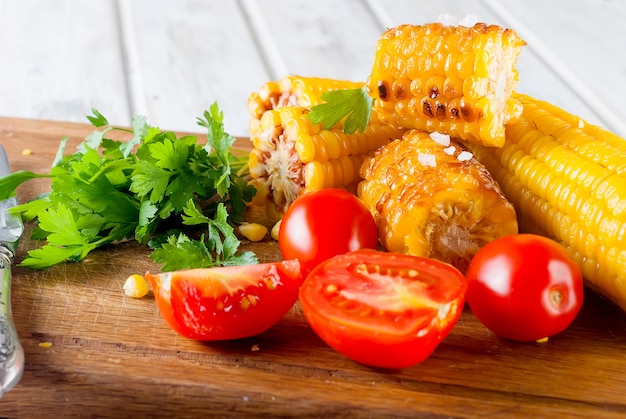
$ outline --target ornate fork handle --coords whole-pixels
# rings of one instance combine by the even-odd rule
[[[6,246],[0,244],[0,397],[7,391],[14,387],[20,381],[24,367],[24,352],[12,318],[11,299],[11,282],[12,278],[11,267],[13,260],[13,252]]]

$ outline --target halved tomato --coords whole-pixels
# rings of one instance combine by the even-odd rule
[[[161,315],[174,330],[187,338],[199,340],[228,340],[252,336],[264,332],[280,320],[296,302],[298,297],[298,290],[304,279],[298,261],[284,261],[274,263],[184,270],[153,275],[147,272],[146,278],[151,284]]]
[[[353,360],[366,365],[387,368],[402,368],[412,366],[426,359],[450,332],[462,313],[467,285],[464,275],[451,265],[431,259],[370,250],[359,250],[332,258],[318,265],[306,278],[300,290],[300,301],[303,311],[313,330],[331,347]]]

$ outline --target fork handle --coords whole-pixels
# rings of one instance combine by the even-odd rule
[[[24,351],[19,339],[12,317],[11,298],[11,289],[12,273],[11,269],[13,254],[11,250],[4,246],[0,245],[0,397],[7,391],[13,388],[20,381],[24,368]]]

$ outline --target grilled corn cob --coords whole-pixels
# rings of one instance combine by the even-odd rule
[[[544,234],[558,241],[565,247],[580,266],[588,286],[607,297],[626,311],[626,140],[595,126],[591,125],[555,106],[524,95],[518,95],[524,109],[521,120],[506,127],[506,144],[500,149],[472,146],[473,152],[487,167],[501,186],[505,194],[515,205],[519,215],[521,230]]]
[[[251,115],[250,128],[250,132],[255,131],[263,114],[268,110],[275,109],[287,106],[299,106],[309,108],[321,103],[320,95],[326,91],[342,89],[351,89],[360,88],[365,84],[362,82],[356,82],[326,78],[291,76],[286,76],[276,81],[269,81],[263,84],[258,91],[251,94],[248,99],[248,109]]]
[[[516,214],[513,205],[504,198],[499,187],[485,168],[458,142],[442,134],[411,130],[400,139],[394,141],[378,150],[373,158],[368,159],[362,167],[363,180],[358,187],[358,195],[368,207],[377,222],[381,242],[388,251],[434,258],[447,262],[465,271],[472,257],[480,247],[495,238],[517,233],[518,229]]]
[[[421,129],[425,131],[445,133],[469,142],[500,147],[504,141],[504,124],[517,118],[521,113],[521,104],[510,96],[517,84],[518,74],[515,68],[518,56],[525,42],[512,30],[477,22],[473,27],[457,26],[445,26],[439,22],[421,26],[403,25],[387,30],[378,41],[372,71],[367,83],[368,91],[374,99],[374,108],[378,113],[381,120],[397,127]]]
[[[269,225],[276,222],[295,198],[305,192],[324,188],[341,187],[356,193],[357,184],[361,179],[359,175],[360,167],[366,156],[392,139],[401,137],[402,131],[380,123],[374,112],[369,124],[363,133],[347,134],[343,133],[341,123],[329,130],[323,128],[323,124],[314,124],[306,116],[309,110],[303,107],[285,107],[265,112],[258,128],[251,138],[254,147],[249,156],[249,166],[252,182],[258,191],[247,214],[247,219]]]

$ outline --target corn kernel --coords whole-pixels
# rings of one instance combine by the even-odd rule
[[[256,223],[244,223],[239,226],[239,230],[242,235],[247,239],[254,242],[262,240],[266,235],[268,231],[268,228],[260,224]]]
[[[271,238],[277,241],[278,241],[279,235],[280,227],[282,220],[282,219],[277,222],[274,225],[271,230]]]
[[[125,282],[123,288],[126,295],[135,298],[140,298],[145,296],[149,291],[148,283],[142,275],[134,274],[129,276]]]

